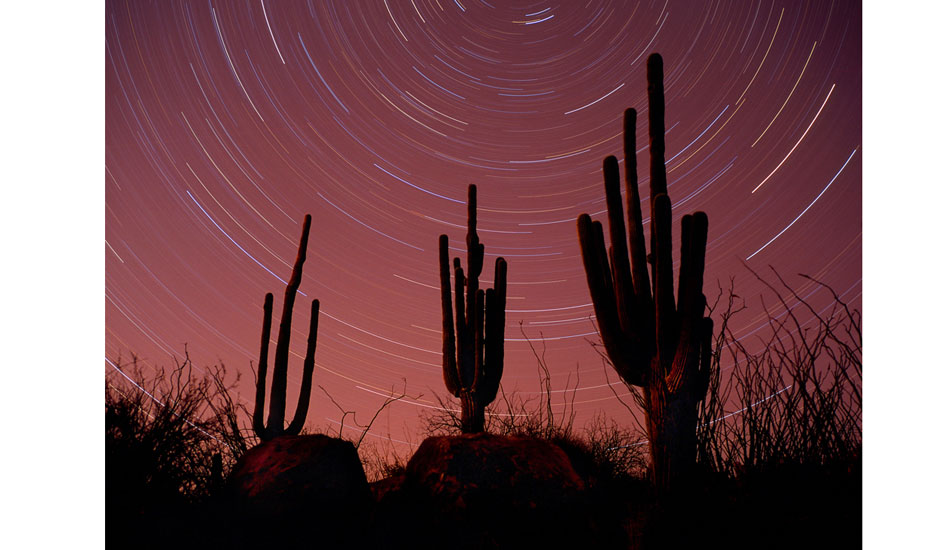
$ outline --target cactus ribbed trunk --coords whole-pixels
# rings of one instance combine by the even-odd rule
[[[646,425],[650,442],[650,452],[653,471],[652,474],[655,485],[660,488],[672,488],[680,482],[688,479],[691,471],[695,465],[697,442],[696,426],[698,417],[697,403],[684,393],[677,395],[647,387],[644,391]]]
[[[627,215],[625,220],[621,198],[619,165],[615,156],[606,158],[603,167],[610,239],[609,251],[605,246],[603,227],[584,213],[578,219],[578,231],[588,284],[605,350],[618,374],[629,384],[643,388],[644,408],[650,444],[654,485],[662,492],[672,489],[688,478],[696,460],[698,405],[705,398],[710,376],[712,320],[704,316],[707,303],[702,292],[708,221],[703,211],[682,217],[679,292],[674,294],[672,244],[672,205],[667,192],[664,133],[663,66],[659,54],[652,54],[647,60],[650,154],[650,255],[646,255],[636,170],[636,110],[628,109],[624,116],[624,142]],[[629,251],[625,224],[629,224]]]
[[[460,395],[461,409],[461,431],[464,433],[479,433],[484,431],[484,416],[485,406],[481,404],[473,392],[465,392]]]

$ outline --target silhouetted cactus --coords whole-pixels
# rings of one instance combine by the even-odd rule
[[[275,355],[269,414],[266,426],[263,417],[267,363],[273,305],[273,294],[267,293],[265,297],[264,316],[253,419],[253,430],[263,442],[281,435],[298,435],[303,427],[309,406],[313,374],[319,311],[319,300],[312,300],[309,334],[303,368],[303,377],[296,411],[293,419],[288,427],[284,428],[288,360],[293,308],[296,295],[302,276],[302,268],[306,258],[306,251],[312,217],[308,214],[305,218],[297,257],[285,293]]]
[[[454,258],[455,290],[455,317],[453,321],[453,311],[447,234],[439,237],[440,271],[443,324],[443,376],[446,387],[453,395],[461,400],[461,426],[463,433],[476,433],[484,430],[484,409],[496,396],[503,370],[506,296],[506,261],[500,257],[495,262],[494,287],[484,291],[478,288],[478,278],[483,268],[484,246],[479,241],[476,231],[476,185],[470,185],[468,189],[468,232],[466,237],[468,273],[466,277],[459,258]]]
[[[605,250],[603,228],[584,213],[578,219],[578,230],[585,270],[601,336],[608,355],[619,375],[629,384],[643,388],[644,405],[652,457],[654,482],[659,489],[669,489],[695,465],[698,405],[703,399],[708,388],[710,371],[712,320],[704,316],[706,303],[702,290],[708,220],[704,212],[683,216],[678,296],[673,296],[672,225],[671,202],[667,195],[664,132],[663,64],[660,55],[652,54],[647,60],[650,154],[651,251],[647,257],[637,185],[635,132],[637,111],[628,108],[624,114],[624,147],[630,256],[628,257],[627,235],[621,202],[619,166],[615,156],[606,157],[603,165],[611,244],[609,253]],[[652,285],[647,273],[648,262],[652,272]]]

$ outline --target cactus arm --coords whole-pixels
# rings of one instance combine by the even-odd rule
[[[688,290],[686,295],[696,298],[702,297],[704,275],[705,257],[705,253],[708,235],[708,216],[702,211],[692,214],[691,235],[692,237],[689,249],[690,263],[689,275],[687,279]],[[701,301],[705,303],[704,296]]]
[[[620,338],[619,321],[615,307],[616,299],[613,287],[610,283],[607,256],[604,246],[602,229],[600,222],[593,222],[588,214],[582,214],[577,221],[583,261],[598,324],[604,334],[605,346]]]
[[[706,305],[702,290],[706,240],[708,229],[708,219],[704,213],[699,212],[691,216],[685,216],[682,223],[683,235],[681,253],[681,267],[679,287],[679,304],[680,336],[671,370],[669,383],[672,390],[689,381],[683,381],[684,371],[691,365],[696,365],[697,356],[700,352],[703,317]]]
[[[691,274],[691,263],[693,260],[693,255],[691,247],[692,241],[692,229],[693,215],[684,215],[681,220],[680,272],[679,273],[679,283],[676,303],[678,306],[678,312],[682,318],[684,311],[688,311],[689,292],[692,288],[692,285],[686,284]]]
[[[665,160],[665,111],[663,73],[663,60],[658,54],[650,54],[647,63],[648,97],[649,144],[650,158],[650,180],[651,198],[655,201],[656,196],[667,193],[667,184]]]
[[[465,317],[465,291],[466,279],[458,258],[455,258],[456,323],[457,341],[457,365],[458,377],[461,389],[469,386],[471,382],[471,378],[472,374],[471,370],[473,366],[468,362],[469,344],[469,327],[466,326]]]
[[[303,366],[303,373],[297,407],[291,423],[285,433],[293,435],[299,434],[302,430],[309,407],[315,361],[315,355],[320,305],[318,300],[314,299],[311,304],[311,310],[310,323],[306,353]]]
[[[675,310],[673,288],[671,214],[671,204],[668,195],[663,194],[657,196],[654,201],[654,215],[655,241],[657,245],[655,256],[654,284],[656,335],[656,346],[661,363],[668,366],[676,342],[671,340],[670,336],[676,334]]]
[[[480,288],[476,294],[475,323],[475,332],[474,336],[475,346],[475,351],[474,355],[476,367],[471,387],[473,391],[477,391],[484,373],[485,333],[485,291]]]
[[[273,293],[267,293],[265,297],[264,308],[264,316],[260,348],[260,357],[258,366],[255,399],[255,403],[252,420],[252,426],[255,433],[261,439],[265,431],[263,412],[266,393],[266,372],[271,328],[273,304]]]
[[[578,228],[585,270],[600,333],[608,355],[620,375],[627,383],[640,386],[644,384],[646,372],[644,365],[631,360],[630,343],[621,330],[616,305],[616,299],[610,277],[601,224],[593,221],[587,214],[582,214],[578,219]]]
[[[663,97],[662,59],[658,55],[652,54],[648,58],[647,66],[648,92],[648,126],[650,161],[650,179],[651,237],[649,261],[653,278],[652,288],[654,299],[656,298],[656,267],[657,237],[655,203],[657,196],[667,193],[665,165],[665,136],[664,131],[665,107]]]
[[[499,257],[495,262],[494,288],[486,290],[486,326],[484,371],[482,379],[479,385],[479,396],[482,404],[486,406],[494,400],[497,394],[503,370],[504,350],[507,262]]]
[[[494,400],[497,393],[501,376],[496,377],[496,369],[500,364],[496,355],[497,353],[494,341],[498,334],[497,320],[495,316],[498,298],[498,293],[492,288],[485,290],[485,358],[482,367],[482,374],[479,378],[478,387],[476,388],[478,400],[485,407]]]
[[[637,113],[636,109],[628,108],[624,112],[623,142],[625,169],[625,186],[627,194],[627,207],[628,225],[630,226],[629,245],[632,264],[632,280],[638,307],[642,307],[649,302],[651,288],[646,258],[645,240],[641,210],[637,176],[636,141],[636,121]]]
[[[448,235],[441,235],[439,239],[440,269],[440,282],[442,305],[443,355],[443,379],[446,387],[453,396],[458,397],[460,389],[456,359],[456,344],[453,320],[452,296],[451,287],[451,275],[448,248]]]
[[[704,212],[698,212],[692,215],[684,216],[682,220],[682,232],[680,277],[678,297],[677,301],[681,317],[689,314],[695,310],[694,304],[702,294],[706,242],[708,231],[708,219]],[[703,311],[700,311],[697,319],[702,317]]]
[[[609,156],[604,159],[603,168],[611,247],[609,255],[614,291],[617,298],[616,304],[621,330],[628,333],[634,332],[635,326],[634,308],[635,304],[635,297],[627,246],[627,237],[620,188],[620,177],[618,161],[615,156]]]
[[[709,387],[711,372],[712,345],[713,320],[708,317],[704,317],[701,322],[699,339],[700,349],[699,369],[698,375],[693,381],[692,387],[693,395],[693,400],[698,403],[704,399]]]
[[[495,310],[502,323],[498,325],[500,331],[504,329],[505,312],[507,291],[507,261],[502,257],[496,258],[494,277],[494,288],[498,302],[496,303],[497,309]]]
[[[685,317],[679,329],[677,346],[671,360],[671,365],[666,376],[666,388],[671,393],[676,393],[693,382],[692,378],[696,373],[691,372],[690,369],[698,370],[697,366],[702,345],[700,338],[703,323],[702,312],[704,305],[693,301],[695,310]]]

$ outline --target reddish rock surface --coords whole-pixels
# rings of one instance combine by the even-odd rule
[[[481,433],[429,438],[423,442],[407,465],[406,482],[422,489],[436,500],[463,508],[470,506],[482,496],[503,494],[512,507],[536,508],[571,499],[584,488],[584,483],[574,470],[566,454],[558,447],[546,441],[524,437],[509,437]]]
[[[319,434],[298,436],[282,436],[261,444],[248,451],[235,466],[229,478],[227,488],[232,506],[235,529],[247,537],[271,542],[275,540],[298,543],[321,541],[326,545],[328,534],[339,534],[341,538],[333,543],[352,546],[350,538],[366,520],[372,505],[372,496],[360,461],[353,443]]]
[[[400,490],[405,478],[404,474],[396,474],[369,484],[374,500],[378,502],[385,498],[389,493]]]
[[[590,519],[585,511],[585,487],[565,453],[552,443],[525,437],[509,437],[483,433],[427,438],[408,462],[401,487],[383,496],[376,517],[388,525],[380,525],[380,533],[397,529],[405,534],[405,543],[397,548],[526,548],[555,544],[559,547],[589,541],[591,533]]]
[[[237,497],[272,508],[288,499],[292,501],[303,499],[331,500],[337,497],[348,497],[357,493],[370,494],[367,481],[355,448],[352,443],[320,434],[297,436],[282,436],[257,446],[248,451],[235,466],[229,481]]]

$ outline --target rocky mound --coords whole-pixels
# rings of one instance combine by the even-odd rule
[[[281,436],[257,446],[246,453],[235,466],[228,480],[227,492],[234,534],[246,547],[250,541],[265,541],[269,545],[279,541],[286,544],[305,543],[307,547],[358,547],[355,537],[364,532],[372,507],[372,498],[365,474],[355,448],[350,442],[320,434],[297,436]]]
[[[521,548],[551,545],[562,547],[596,539],[591,516],[587,513],[585,484],[575,471],[565,453],[552,443],[532,438],[481,433],[427,438],[408,463],[400,487],[390,487],[382,496],[377,510],[378,533],[401,533],[406,539],[378,541],[401,548],[430,548],[451,546],[457,548]]]

